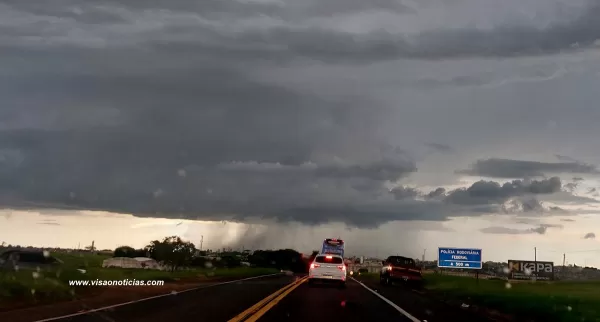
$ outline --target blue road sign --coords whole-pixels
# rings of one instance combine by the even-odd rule
[[[482,269],[482,249],[454,248],[450,248],[448,247],[444,248],[440,247],[438,250],[438,267],[443,268],[477,269]]]

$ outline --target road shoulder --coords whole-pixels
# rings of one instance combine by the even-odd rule
[[[40,320],[55,317],[87,312],[98,309],[130,302],[134,302],[154,297],[185,292],[193,290],[211,287],[215,287],[236,281],[240,281],[264,278],[272,276],[279,276],[282,274],[272,274],[274,275],[261,276],[246,278],[237,278],[231,277],[214,279],[196,283],[172,284],[168,284],[158,287],[105,287],[98,293],[93,296],[79,299],[67,302],[62,302],[19,309],[10,311],[0,312],[0,321],[11,321],[15,322]]]
[[[397,285],[381,285],[378,280],[371,277],[359,277],[356,278],[366,286],[405,310],[422,321],[427,320],[428,322],[439,321],[483,322],[488,321],[511,321],[494,317],[479,311],[474,311],[472,307],[463,305],[465,303],[449,303],[424,290],[415,290],[401,284]]]

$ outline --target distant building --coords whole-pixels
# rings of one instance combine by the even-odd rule
[[[151,258],[143,257],[130,258],[126,257],[113,257],[103,261],[102,267],[107,268],[117,267],[120,268],[130,268],[149,269],[153,269],[161,270],[165,269],[157,261]]]

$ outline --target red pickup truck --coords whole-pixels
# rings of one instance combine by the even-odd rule
[[[411,258],[400,256],[390,256],[385,260],[383,262],[383,267],[380,273],[380,283],[384,285],[390,285],[396,282],[402,282],[414,287],[421,287],[423,282],[421,268],[417,267],[415,261]]]

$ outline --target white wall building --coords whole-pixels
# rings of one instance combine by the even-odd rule
[[[151,258],[143,257],[130,258],[126,257],[113,257],[103,261],[102,267],[106,268],[110,267],[127,268],[150,269],[155,269],[160,270],[164,269],[157,261]]]

